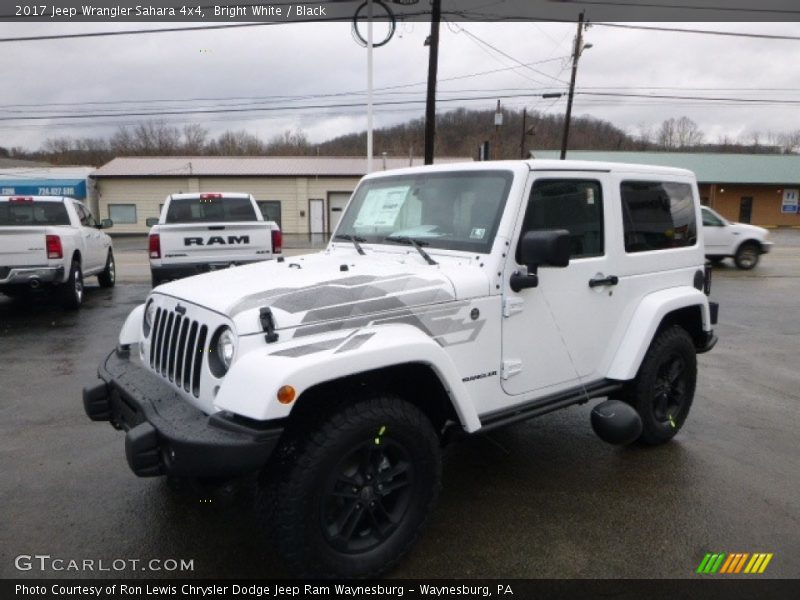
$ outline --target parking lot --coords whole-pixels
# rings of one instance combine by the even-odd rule
[[[446,450],[442,496],[425,534],[393,577],[478,577],[629,578],[692,577],[706,552],[773,552],[767,573],[770,577],[800,578],[800,468],[800,367],[800,315],[800,231],[773,232],[776,247],[753,272],[736,271],[729,262],[715,270],[712,298],[721,304],[717,348],[699,358],[699,380],[694,405],[684,429],[672,443],[656,448],[607,446],[594,435],[589,424],[590,403],[464,441]],[[137,479],[127,467],[121,433],[85,417],[81,400],[81,387],[95,381],[97,363],[112,349],[126,313],[143,301],[150,289],[145,244],[139,239],[117,241],[118,284],[109,291],[90,281],[82,310],[68,313],[44,298],[25,305],[0,298],[0,507],[0,577],[84,576],[281,577],[286,575],[266,531],[252,507],[254,482],[246,480],[213,492],[171,487],[164,479]],[[126,570],[94,573],[16,570],[14,558],[19,555],[45,554],[67,560],[168,559],[193,560],[192,572]]]

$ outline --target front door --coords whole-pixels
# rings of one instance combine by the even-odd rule
[[[616,279],[611,257],[614,251],[608,241],[619,238],[619,228],[612,218],[612,205],[619,193],[609,189],[607,173],[589,173],[539,172],[530,189],[528,202],[519,237],[527,231],[565,228],[571,233],[571,263],[565,268],[539,267],[539,286],[517,292],[510,289],[509,276],[513,270],[526,270],[519,262],[518,242],[510,253],[504,293],[502,386],[506,393],[512,395],[536,392],[542,396],[601,380],[620,331],[619,315],[624,310],[623,297],[619,292],[622,282]]]
[[[709,256],[723,256],[731,253],[731,235],[728,234],[728,226],[717,214],[704,206],[701,210],[703,221],[703,232],[704,238],[705,254]]]
[[[324,206],[324,200],[320,199],[310,199],[309,204],[310,234],[323,234],[325,231]]]

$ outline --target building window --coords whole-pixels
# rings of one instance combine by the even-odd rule
[[[137,224],[137,213],[135,204],[108,204],[109,218],[116,224]]]
[[[257,204],[263,216],[264,220],[276,222],[278,226],[282,229],[281,218],[281,202],[273,200],[257,200]]]
[[[624,227],[625,250],[629,253],[692,246],[697,243],[697,229],[692,189],[689,184],[673,182],[627,181],[621,183],[621,192]]]

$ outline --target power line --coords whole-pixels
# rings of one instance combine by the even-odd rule
[[[591,24],[595,26],[614,28],[644,30],[648,31],[671,32],[708,35],[743,38],[776,40],[791,41],[800,41],[800,36],[796,36],[765,34],[725,31],[677,28],[671,27],[635,25],[601,22],[592,22]]]
[[[136,112],[121,112],[86,114],[42,115],[15,117],[0,117],[0,121],[91,119],[126,117],[155,117],[171,115],[193,115],[223,113],[227,114],[245,112],[272,112],[286,110],[296,111],[362,107],[364,103],[342,103],[334,104],[294,105],[247,108],[230,108]],[[686,100],[702,102],[714,102],[768,105],[800,105],[800,100],[695,96],[659,94],[647,94],[575,91],[576,95],[599,97],[629,98],[663,100]],[[524,98],[541,97],[541,93],[530,93],[496,94],[477,96],[467,96],[441,99],[441,102],[456,102],[493,100],[499,98]],[[425,103],[424,99],[408,99],[406,100],[389,100],[375,103],[376,106],[399,106]]]
[[[757,8],[740,8],[727,6],[717,6],[690,4],[676,4],[648,3],[637,0],[636,2],[625,2],[606,0],[572,0],[571,4],[582,5],[611,6],[634,8],[658,8],[674,10],[713,11],[726,12],[780,14],[788,14],[793,15],[800,14],[800,10]]]

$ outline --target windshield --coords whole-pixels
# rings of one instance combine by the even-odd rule
[[[24,202],[0,202],[0,226],[56,225],[70,225],[69,217],[64,202],[42,201],[28,201]]]
[[[167,224],[181,223],[232,222],[244,222],[257,221],[255,210],[249,198],[227,197],[216,197],[204,198],[198,197],[196,198],[172,199],[165,220]]]
[[[357,236],[367,243],[392,243],[385,238],[411,238],[428,247],[484,253],[490,252],[513,178],[511,171],[488,170],[409,174],[364,181],[358,188],[336,231],[337,235]]]

